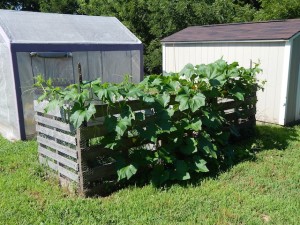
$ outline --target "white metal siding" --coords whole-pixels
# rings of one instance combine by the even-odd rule
[[[281,107],[279,103],[281,91],[282,74],[285,43],[284,41],[280,42],[261,42],[221,43],[192,43],[164,44],[164,47],[163,72],[179,72],[186,64],[191,63],[195,65],[204,63],[205,64],[213,62],[221,57],[230,63],[236,61],[243,67],[249,68],[251,59],[255,63],[260,62],[263,73],[257,78],[267,81],[263,92],[258,93],[257,113],[256,115],[258,120],[273,123],[279,123],[279,112]]]
[[[300,89],[299,91],[300,83],[299,77],[300,73],[300,34],[292,40],[291,49],[290,55],[291,55],[290,61],[289,76],[289,82],[287,94],[288,102],[287,100],[286,115],[285,122],[287,123],[291,123],[300,118],[300,106],[299,102],[300,98]]]

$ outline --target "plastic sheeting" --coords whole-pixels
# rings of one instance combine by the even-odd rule
[[[0,126],[0,133],[11,139],[24,139],[24,132],[28,138],[35,134],[35,126],[33,104],[34,95],[32,87],[34,83],[34,77],[41,73],[46,79],[53,78],[55,85],[65,86],[71,83],[78,82],[78,71],[77,66],[79,62],[82,67],[83,79],[88,81],[100,78],[105,82],[122,82],[125,73],[132,75],[132,81],[136,82],[140,81],[142,74],[141,63],[142,43],[127,28],[114,17],[106,17],[44,13],[6,10],[0,10]]]
[[[28,12],[24,11],[0,10],[0,25],[4,30],[11,42],[18,43],[101,43],[105,44],[110,43],[134,43],[132,44],[141,43],[131,32],[114,17],[91,16],[77,15],[69,15],[49,13]]]
[[[14,78],[12,70],[12,66],[10,58],[10,53],[7,44],[0,44],[0,53],[1,57],[0,64],[0,118],[0,131],[6,138],[11,139],[20,139],[19,124],[18,117],[18,113],[16,99],[14,89]]]
[[[99,78],[104,82],[109,82],[118,83],[123,81],[125,73],[131,75],[133,82],[139,82],[141,78],[140,73],[141,72],[140,67],[140,51],[136,50],[131,51],[99,51],[77,52],[72,52],[72,57],[68,57],[48,58],[36,56],[31,56],[29,52],[23,52],[17,53],[18,67],[20,78],[22,94],[22,98],[25,126],[25,131],[27,138],[35,134],[35,126],[33,104],[34,95],[33,94],[32,87],[34,83],[34,77],[40,74],[44,76],[46,79],[50,78],[54,80],[54,84],[60,86],[64,86],[78,81],[78,63],[80,63],[82,68],[83,79],[87,81],[93,80]]]

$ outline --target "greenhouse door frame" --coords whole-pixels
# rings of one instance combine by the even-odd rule
[[[26,140],[25,125],[23,107],[21,96],[22,96],[21,89],[21,85],[19,73],[18,68],[17,53],[20,52],[70,52],[93,51],[129,51],[136,50],[140,51],[140,75],[142,80],[144,75],[143,58],[143,43],[131,44],[122,43],[110,44],[92,44],[86,43],[70,44],[66,44],[38,43],[40,44],[35,43],[29,44],[31,43],[11,43],[11,53],[13,69],[15,86],[15,93],[17,104],[19,122],[20,136],[21,140]]]

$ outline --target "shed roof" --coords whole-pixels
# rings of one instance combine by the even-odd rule
[[[291,38],[295,35],[300,32],[300,19],[289,19],[291,20],[271,21],[267,22],[245,23],[225,24],[215,25],[199,26],[195,26],[189,27],[163,39],[162,42],[199,42],[222,41],[230,41],[265,40],[287,40]]]
[[[122,44],[141,44],[140,40],[134,35],[115,17],[92,16],[76,15],[72,15],[49,13],[30,12],[9,10],[0,10],[0,34],[6,37],[6,40],[12,43],[86,43],[96,43],[111,44],[115,43]]]

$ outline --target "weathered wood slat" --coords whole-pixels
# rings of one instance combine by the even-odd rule
[[[113,150],[106,148],[102,145],[101,144],[88,147],[81,150],[82,157],[85,159],[92,159],[99,156],[114,156],[114,153],[121,151],[123,150],[121,149],[129,149],[135,147],[142,146],[151,143],[151,141],[149,140],[139,140],[138,138],[133,141],[133,139],[132,138],[129,138],[122,140],[122,145]]]
[[[107,128],[103,125],[97,125],[95,126],[85,127],[80,129],[79,131],[82,139],[89,140],[87,139],[95,138],[103,136],[105,136],[108,132]],[[154,116],[150,116],[146,118],[147,119],[143,121],[139,121],[135,122],[135,125],[138,126],[145,126],[155,120],[155,114]],[[255,115],[255,109],[253,108],[254,109],[242,110],[239,112],[243,114],[244,115],[240,118],[245,118],[248,116]],[[235,119],[239,117],[237,114],[238,113],[232,112],[234,113],[229,113],[225,115],[225,117],[227,120],[231,120]],[[178,119],[180,119],[181,116],[184,116],[180,113],[182,112],[177,112],[178,115],[173,115]],[[231,109],[232,107],[228,108]]]
[[[45,165],[56,171],[58,171],[58,165],[55,163],[40,155],[39,154],[39,159],[40,163]]]
[[[34,103],[34,109],[36,112],[45,113],[45,109],[48,103],[47,101],[39,102],[35,100]],[[47,112],[48,115],[53,116],[60,118],[64,117],[63,116],[63,115],[59,107],[57,107],[57,108],[51,111]]]
[[[110,107],[108,111],[107,103],[102,105],[95,105],[96,111],[95,117],[101,117],[105,116],[109,114],[116,114],[120,113],[120,111],[119,107]],[[130,100],[132,101],[127,101],[126,104],[130,106],[133,112],[134,111],[149,109],[151,108],[151,105],[145,103],[138,100]],[[120,101],[119,104],[124,104],[124,101]],[[116,104],[118,104],[117,102]]]
[[[45,145],[58,151],[65,154],[70,156],[76,159],[77,157],[77,153],[75,149],[72,149],[66,146],[60,144],[54,141],[44,138],[40,136],[37,136],[37,139],[38,143]]]
[[[87,127],[80,128],[77,132],[79,132],[82,140],[86,140],[99,137],[104,136],[109,133],[108,132],[108,131],[104,124],[103,125],[99,125]],[[146,120],[140,121],[134,121],[134,125],[136,126],[143,127],[152,122],[155,120],[155,115],[151,115],[146,118]]]
[[[41,156],[39,156],[39,161],[43,164],[48,166],[52,169],[67,177],[72,180],[76,182],[80,181],[79,180],[79,178],[78,174],[76,174],[56,164],[52,162]]]
[[[90,126],[102,125],[104,123],[105,117],[97,117],[97,118],[93,120],[93,119],[87,122],[87,126],[89,127]]]
[[[251,127],[255,125],[256,121],[255,119],[251,119],[253,120],[244,121],[240,123],[239,122],[238,129],[243,129]]]
[[[58,172],[63,175],[76,182],[80,181],[79,180],[79,178],[78,174],[76,174],[60,166],[58,166]]]
[[[252,116],[254,116],[256,112],[256,109],[255,108],[251,108],[253,109],[243,110],[239,111],[239,114],[236,112],[229,113],[224,116],[226,120],[230,121],[236,119],[242,119]]]
[[[88,140],[88,139],[100,137],[106,135],[108,132],[107,128],[103,125],[98,125],[94,126],[88,127],[83,127],[76,131],[80,133],[81,140]]]
[[[113,163],[106,165],[97,167],[89,170],[89,171],[84,172],[83,176],[85,176],[85,179],[88,181],[94,181],[103,178],[108,177],[117,173],[115,172],[117,171],[115,163]]]
[[[52,119],[37,115],[35,115],[35,118],[36,122],[44,124],[62,130],[69,132],[74,132],[75,130],[75,128],[70,124],[58,121],[54,119]]]
[[[246,98],[245,101],[235,101],[233,100],[225,102],[220,102],[219,105],[219,110],[226,110],[235,108],[241,106],[250,105],[255,103],[256,101],[256,97],[248,97],[250,98]]]
[[[99,156],[107,156],[112,154],[114,150],[108,149],[98,145],[93,146],[88,148],[82,149],[81,154],[82,154],[82,158],[87,159],[92,159]]]
[[[55,138],[66,142],[71,144],[76,145],[76,141],[74,136],[68,135],[55,130],[50,129],[45,127],[43,127],[39,125],[36,126],[36,131],[39,132],[43,133],[49,136],[51,136]]]
[[[78,171],[78,166],[77,162],[75,162],[66,158],[61,155],[59,155],[41,146],[38,147],[38,152],[50,158],[55,160],[60,163],[64,164],[64,165],[69,167],[75,170],[76,171]]]

